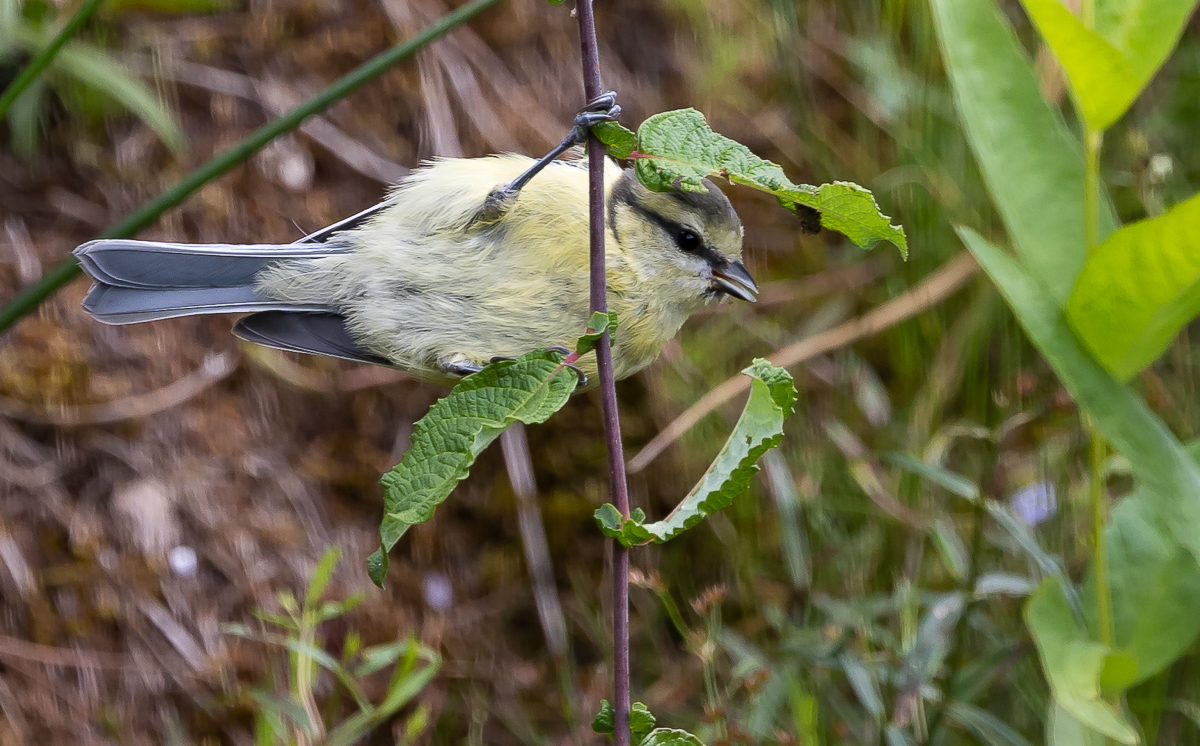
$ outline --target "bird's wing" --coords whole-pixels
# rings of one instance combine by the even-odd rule
[[[233,330],[234,335],[244,340],[269,347],[287,351],[322,355],[354,361],[389,366],[393,364],[386,358],[363,349],[353,338],[346,327],[346,318],[339,314],[280,311],[257,312],[238,321]]]

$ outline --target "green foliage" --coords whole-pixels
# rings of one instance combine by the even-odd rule
[[[630,720],[630,746],[704,746],[700,740],[687,731],[674,729],[655,728],[656,718],[642,702],[636,702],[631,705]],[[608,700],[604,699],[601,703],[601,708],[592,723],[592,730],[600,735],[614,736],[615,720],[613,709]]]
[[[1025,617],[1036,644],[1057,705],[1073,717],[1093,730],[1129,745],[1138,743],[1137,731],[1127,718],[1102,698],[1101,683],[1102,672],[1114,656],[1105,645],[1091,640],[1086,630],[1077,622],[1071,607],[1061,588],[1061,578],[1047,578],[1026,604]]]
[[[596,124],[591,127],[591,132],[603,143],[608,154],[614,158],[627,159],[637,150],[637,134],[615,122],[608,121]]]
[[[742,414],[725,444],[700,481],[665,520],[646,524],[644,512],[637,510],[625,521],[613,504],[606,504],[596,511],[595,517],[602,531],[627,546],[652,542],[663,543],[696,525],[706,517],[728,506],[747,489],[751,478],[758,471],[757,460],[781,441],[783,433],[783,422],[792,412],[796,394],[792,378],[785,369],[773,366],[765,360],[758,359],[742,372],[753,379],[751,393]]]
[[[256,688],[239,692],[239,697],[250,703],[255,713],[255,743],[261,746],[295,743],[301,734],[305,742],[319,741],[330,746],[349,746],[364,739],[376,728],[391,720],[431,682],[441,668],[440,655],[411,638],[362,648],[357,633],[348,631],[344,640],[340,659],[326,651],[319,641],[320,624],[344,615],[364,600],[361,591],[340,602],[323,600],[327,586],[340,559],[340,551],[333,547],[325,553],[311,577],[301,605],[290,592],[284,591],[277,596],[282,613],[255,610],[254,615],[266,624],[282,629],[283,634],[262,629],[257,631],[240,624],[224,625],[225,633],[286,650],[290,661],[287,691],[284,695],[270,689]],[[317,704],[318,668],[332,675],[353,700],[357,711],[336,723],[326,723]],[[381,701],[376,705],[367,697],[363,679],[389,667],[394,668]],[[411,743],[427,726],[428,710],[424,705],[407,717],[405,729]]]
[[[46,77],[52,84],[61,88],[65,82],[73,82],[100,93],[142,119],[170,148],[177,151],[183,148],[186,138],[170,110],[155,93],[99,48],[70,38],[99,6],[94,2],[85,4],[58,35],[24,17],[17,8],[15,0],[0,0],[11,7],[0,13],[0,58],[22,52],[34,56],[28,68],[0,98],[0,117],[7,108],[14,150],[25,156],[32,155],[36,147],[42,87],[31,86],[44,67]],[[18,102],[24,111],[16,112]],[[21,94],[20,88],[31,85]]]
[[[1119,379],[1128,379],[1161,355],[1178,331],[1200,313],[1200,195],[1196,195],[1162,215],[1134,223],[1118,230],[1093,252],[1080,275],[1067,306],[1068,319],[1095,356]]]
[[[1013,245],[1026,268],[1042,282],[1059,305],[1065,304],[1086,256],[1084,245],[1084,167],[1081,147],[1057,113],[1042,99],[1035,76],[1020,46],[994,0],[932,0],[940,45],[964,131]],[[1100,201],[1100,236],[1105,236],[1115,228],[1115,220],[1105,199]]]
[[[745,146],[713,131],[701,113],[692,108],[655,114],[641,123],[636,136],[636,151],[630,150],[632,132],[611,126],[604,130],[602,140],[611,145],[610,153],[616,157],[632,157],[639,180],[650,189],[660,191],[675,189],[697,192],[707,191],[701,180],[714,175],[774,195],[782,206],[794,212],[801,212],[801,206],[819,211],[822,227],[840,232],[861,248],[868,249],[880,241],[891,241],[907,258],[908,246],[903,228],[889,224],[890,218],[882,214],[870,191],[852,183],[836,182],[818,187],[793,184],[777,164],[761,159]]]
[[[1054,305],[1045,288],[1015,261],[969,229],[960,229],[963,240],[1010,304],[1027,333],[1078,403],[1092,418],[1096,427],[1117,450],[1128,458],[1135,477],[1158,504],[1178,542],[1200,559],[1200,469],[1166,427],[1132,391],[1115,380],[1086,352],[1067,324],[1063,312]]]
[[[576,346],[576,353],[580,355],[588,353],[595,349],[596,345],[607,330],[611,340],[615,341],[615,336],[618,325],[616,312],[603,313],[596,311],[590,317],[587,330],[579,339]]]
[[[633,702],[629,716],[630,724],[631,746],[639,746],[650,732],[654,731],[656,719],[643,702]],[[615,718],[613,708],[607,699],[602,699],[600,710],[595,717],[591,725],[593,732],[612,737],[615,731]]]
[[[435,509],[466,476],[476,457],[513,422],[541,423],[564,405],[578,383],[576,373],[563,367],[564,355],[559,351],[538,349],[513,360],[498,361],[463,379],[448,396],[438,401],[415,426],[410,445],[399,464],[383,477],[385,514],[380,530],[382,546],[368,559],[368,574],[381,587],[387,572],[387,553],[410,526],[429,520]]]
[[[957,722],[973,734],[986,746],[1030,746],[1028,741],[1021,736],[1008,725],[987,711],[962,702],[953,702],[948,705],[946,713],[949,718]]]
[[[1196,0],[1156,0],[1149,2],[1134,0],[1100,0],[1096,5],[1095,30],[1090,29],[1058,0],[1022,0],[1026,9],[1067,73],[1083,118],[1090,129],[1100,131],[1107,129],[1125,113],[1174,48],[1196,4]]]

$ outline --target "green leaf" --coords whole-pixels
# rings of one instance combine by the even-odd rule
[[[689,732],[682,730],[661,728],[653,731],[642,741],[640,746],[705,746],[698,738]]]
[[[1067,316],[1073,327],[1097,358],[1119,379],[1126,380],[1151,363],[1167,348],[1178,331],[1200,313],[1200,193],[1160,216],[1139,221],[1118,230],[1093,252],[1082,270],[1067,306]]]
[[[618,327],[617,316],[615,312],[604,313],[597,311],[592,313],[586,332],[579,339],[576,346],[576,352],[581,355],[594,350],[598,342],[607,330],[611,340],[615,342],[615,334]]]
[[[643,702],[635,702],[631,705],[630,722],[631,746],[639,746],[655,727],[656,719]],[[592,730],[599,734],[611,736],[615,733],[615,717],[613,708],[607,699],[602,699],[601,708],[592,722]]]
[[[955,701],[948,704],[945,715],[968,730],[986,746],[1031,746],[1028,741],[1000,719],[986,711],[964,702]]]
[[[368,574],[377,585],[382,585],[387,569],[386,554],[410,526],[430,519],[435,509],[466,476],[476,457],[514,421],[532,424],[543,422],[565,404],[578,382],[575,372],[562,368],[562,353],[550,350],[535,350],[512,360],[501,360],[463,379],[448,396],[438,401],[415,426],[410,445],[399,464],[383,476],[385,515],[380,529],[382,549],[368,559]]]
[[[967,578],[969,562],[966,549],[949,519],[942,518],[935,521],[932,533],[935,546],[946,568],[956,581],[963,581]]]
[[[602,532],[628,546],[650,542],[663,543],[701,522],[706,517],[732,504],[733,500],[748,489],[750,479],[758,470],[757,461],[764,454],[779,443],[783,435],[783,421],[792,413],[796,393],[791,375],[784,369],[774,366],[762,359],[757,359],[742,372],[753,379],[751,393],[744,410],[729,438],[697,485],[663,521],[644,523],[645,515],[638,510],[630,519],[624,521],[614,505],[606,504],[596,511],[595,518]]]
[[[304,604],[307,609],[313,607],[318,603],[325,591],[340,558],[341,554],[339,547],[333,546],[326,550],[314,571],[306,590]]]
[[[907,257],[907,243],[903,228],[889,224],[890,218],[882,214],[870,191],[852,183],[837,182],[820,186],[798,185],[790,181],[778,165],[760,158],[744,145],[714,132],[700,112],[690,108],[656,114],[645,120],[638,129],[635,168],[640,181],[651,190],[668,191],[676,188],[694,192],[707,191],[701,180],[710,176],[721,176],[733,182],[775,195],[783,207],[801,214],[801,206],[819,211],[822,227],[843,233],[860,248],[869,249],[879,241],[890,241]]]
[[[1106,690],[1124,690],[1153,676],[1168,666],[1193,644],[1200,630],[1200,567],[1192,556],[1174,540],[1169,525],[1158,512],[1158,506],[1148,493],[1139,489],[1121,501],[1113,511],[1104,531],[1116,651],[1129,664],[1124,671],[1116,669],[1122,662],[1114,659],[1105,667],[1106,680],[1101,683]],[[1091,613],[1094,609],[1094,578],[1089,576],[1082,593],[1083,608]],[[1089,615],[1089,626],[1093,631],[1099,628],[1098,622]]]
[[[931,0],[939,39],[964,131],[1013,244],[1026,267],[1044,285],[1059,307],[1064,306],[1085,259],[1084,224],[1084,171],[1081,145],[1066,127],[1060,115],[1042,99],[1036,79],[1020,45],[994,0]],[[1103,239],[1116,225],[1106,199],[1101,199],[1099,233]]]
[[[947,469],[937,464],[919,459],[907,454],[896,452],[888,452],[880,455],[882,459],[935,483],[951,493],[969,501],[974,502],[979,499],[979,487],[965,477]]]
[[[1077,104],[1090,129],[1101,131],[1107,129],[1125,113],[1166,59],[1178,41],[1197,0],[1103,0],[1097,4],[1095,30],[1090,30],[1069,10],[1057,0],[1022,0],[1030,16],[1064,68],[1071,82]]]
[[[1128,108],[1136,98],[1146,81],[1138,79],[1121,53],[1098,33],[1085,27],[1081,20],[1057,0],[1021,0],[1029,15],[1063,67],[1070,81],[1076,103],[1089,129],[1100,131],[1108,129]]]
[[[634,153],[637,147],[637,134],[616,122],[601,122],[591,127],[591,131],[606,147],[607,152],[612,158],[627,159]]]
[[[1083,725],[1073,717],[1057,702],[1052,702],[1046,724],[1046,741],[1048,746],[1108,746],[1111,742],[1103,735]]]
[[[1086,632],[1076,621],[1061,586],[1060,578],[1048,577],[1025,604],[1024,616],[1036,645],[1056,702],[1083,725],[1131,746],[1139,741],[1137,731],[1124,715],[1101,698],[1100,677],[1108,652],[1105,646],[1090,640]]]
[[[107,95],[141,119],[174,151],[182,150],[186,137],[171,112],[156,94],[100,49],[78,41],[72,41],[61,49],[50,64],[49,70],[58,75],[65,75]],[[30,52],[35,52],[52,41],[52,35],[22,23],[13,29],[19,43]]]
[[[1127,459],[1137,480],[1152,495],[1158,509],[1179,543],[1195,557],[1200,558],[1200,469],[1165,425],[1131,390],[1114,379],[1087,353],[1066,322],[1065,316],[1051,300],[1045,286],[1029,274],[1014,260],[971,230],[959,227],[959,235],[1005,297],[1027,334],[1077,402],[1092,418],[1102,435]]]

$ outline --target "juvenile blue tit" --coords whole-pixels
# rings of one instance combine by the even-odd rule
[[[404,179],[381,205],[294,243],[281,245],[196,245],[114,239],[87,242],[74,252],[94,282],[83,308],[100,322],[124,324],[198,314],[252,312],[233,327],[237,337],[270,347],[392,366],[423,380],[449,385],[498,357],[514,357],[541,346],[572,346],[589,319],[588,171],[578,163],[553,161],[541,167],[501,209],[495,209],[496,188],[530,172],[532,158],[505,155],[473,159],[446,159],[430,162]],[[608,304],[620,321],[614,349],[615,375],[622,379],[649,365],[692,313],[727,295],[753,302],[757,288],[741,261],[743,228],[727,197],[706,180],[707,193],[649,191],[628,171],[609,161],[605,170]],[[594,353],[579,360],[579,366],[593,385],[597,380]]]

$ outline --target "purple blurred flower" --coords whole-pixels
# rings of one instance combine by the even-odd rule
[[[1012,495],[1009,500],[1010,506],[1016,515],[1028,525],[1033,526],[1043,522],[1056,515],[1057,509],[1056,489],[1053,484],[1046,482],[1036,482],[1026,486]]]

